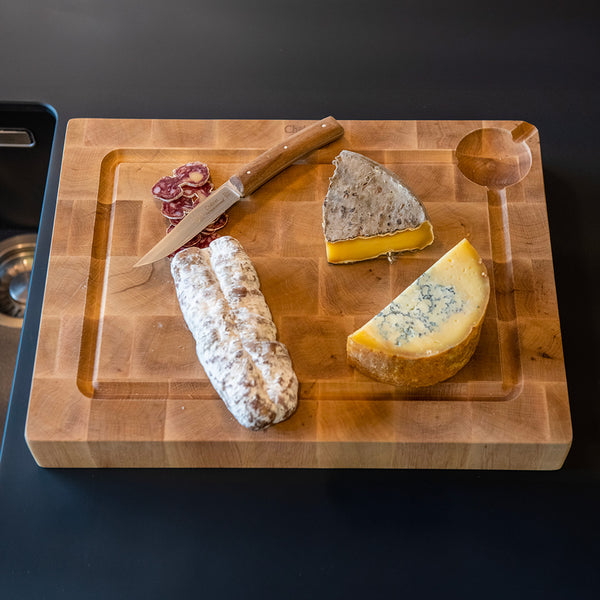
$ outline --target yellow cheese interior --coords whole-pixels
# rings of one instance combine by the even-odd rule
[[[430,223],[426,221],[416,229],[402,231],[397,233],[365,238],[357,238],[335,242],[326,242],[327,261],[331,263],[338,263],[353,262],[373,258],[389,252],[399,252],[422,249],[433,241],[433,231]]]
[[[356,342],[368,348],[409,357],[417,357],[434,355],[463,341],[483,316],[489,299],[489,282],[486,269],[474,247],[465,239],[447,253],[376,316],[349,337]]]

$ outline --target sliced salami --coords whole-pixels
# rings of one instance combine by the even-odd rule
[[[182,192],[182,196],[188,198],[197,198],[198,196],[198,189],[194,187],[192,187],[185,185],[181,185]]]
[[[210,174],[207,165],[201,162],[190,162],[177,168],[173,172],[173,177],[177,178],[181,186],[184,184],[186,185],[196,187],[200,187],[208,182]]]
[[[205,184],[195,189],[200,194],[205,197],[208,197],[212,192],[214,188],[213,189],[212,181],[211,183],[210,181]]]
[[[208,234],[203,231],[183,245],[183,248],[189,248],[193,247],[204,248],[208,246],[215,238],[216,240],[217,235],[213,233],[208,233]]]
[[[212,241],[214,241],[218,236],[215,232],[207,233],[206,231],[202,231],[180,247],[180,248],[168,256],[172,259],[177,253],[184,249],[196,247],[201,249],[208,247]],[[174,229],[177,223],[176,222],[172,222],[167,228],[166,232],[169,233]]]
[[[152,193],[155,198],[165,201],[171,201],[183,196],[183,191],[179,184],[179,182],[175,177],[167,176],[162,178],[157,182],[156,182],[152,188]]]
[[[197,205],[197,200],[194,198],[188,198],[184,196],[172,201],[162,203],[161,212],[166,218],[180,220]]]
[[[210,180],[210,173],[207,165],[199,161],[185,163],[173,170],[172,175],[161,178],[152,188],[152,193],[155,198],[162,200],[161,212],[169,221],[167,234],[203,199],[209,196],[215,188]],[[205,248],[218,237],[216,232],[227,225],[228,217],[225,213],[185,244],[178,250],[170,255],[170,259],[182,249],[192,247]]]
[[[203,230],[207,233],[212,233],[217,231],[225,227],[228,221],[228,216],[226,212],[219,217],[212,223]]]

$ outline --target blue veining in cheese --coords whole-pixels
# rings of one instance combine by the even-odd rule
[[[433,281],[430,273],[425,273],[411,287],[403,297],[392,302],[379,313],[374,319],[374,325],[381,336],[397,346],[408,343],[415,338],[421,338],[425,335],[431,334],[452,316],[464,310],[467,303],[453,285],[443,285]]]
[[[449,251],[409,286],[387,306],[362,327],[350,336],[353,342],[374,350],[411,357],[429,356],[441,353],[462,342],[481,321],[489,300],[489,282],[486,269],[477,253],[466,238]]]

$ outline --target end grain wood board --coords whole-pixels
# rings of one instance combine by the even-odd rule
[[[559,469],[568,453],[572,437],[538,136],[528,139],[533,168],[521,182],[507,189],[508,221],[497,221],[484,188],[468,180],[456,167],[455,147],[466,134],[481,127],[515,128],[518,121],[343,121],[344,137],[298,162],[229,210],[229,225],[221,232],[238,238],[255,265],[282,342],[287,346],[300,382],[299,409],[289,420],[260,433],[246,430],[233,419],[209,383],[195,355],[194,342],[180,314],[167,259],[137,269],[132,264],[165,234],[166,222],[149,190],[154,182],[185,162],[200,160],[208,163],[215,186],[277,141],[311,122],[275,120],[139,120],[77,119],[68,123],[26,430],[28,446],[39,465],[49,467],[225,467]],[[464,236],[478,249],[491,275],[492,293],[479,347],[470,363],[452,379],[429,388],[412,390],[376,383],[346,364],[345,337],[364,323]],[[323,201],[333,169],[332,160],[343,148],[362,153],[396,171],[424,202],[434,226],[435,242],[423,251],[403,255],[392,263],[385,258],[349,265],[327,264],[321,222]],[[497,285],[497,273],[505,271],[493,249],[508,243],[512,288]],[[508,296],[512,310],[503,309]]]

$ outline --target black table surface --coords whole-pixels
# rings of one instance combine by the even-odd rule
[[[39,235],[36,262],[0,464],[0,597],[8,599],[51,598],[348,598],[353,597],[600,598],[600,511],[599,276],[598,207],[600,48],[595,2],[353,1],[220,0],[216,2],[175,0],[27,1],[0,0],[0,100],[46,102],[58,112],[58,127]],[[25,444],[24,429],[66,124],[73,117],[176,118],[268,118],[317,119],[330,114],[339,119],[524,119],[540,130],[546,193],[574,434],[573,446],[562,470],[548,472],[354,470],[47,470],[37,467]]]

